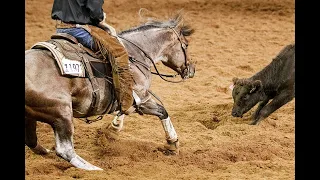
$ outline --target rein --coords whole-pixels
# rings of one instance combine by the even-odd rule
[[[160,75],[166,77],[176,77],[178,75],[176,74],[177,75],[172,75],[162,74],[155,72],[150,72],[153,74]]]
[[[150,73],[158,75],[161,79],[162,79],[168,82],[176,83],[180,83],[181,82],[185,80],[183,79],[179,81],[173,81],[165,79],[164,77],[176,77],[176,75],[167,75],[159,73],[159,72],[154,61],[152,59],[143,49],[133,42],[119,35],[118,36],[118,37],[125,40],[129,42],[138,48],[152,63],[156,71],[157,72],[152,72]],[[177,36],[179,41],[180,41],[183,51],[184,52],[186,61],[185,60],[186,66],[188,69],[187,63],[187,59],[185,50],[182,44],[186,45],[181,41],[181,40],[177,32],[172,28],[169,29],[172,29]]]

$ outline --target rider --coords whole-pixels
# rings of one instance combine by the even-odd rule
[[[106,18],[106,14],[103,10],[102,5],[103,7],[104,0],[90,0],[86,1],[80,0],[54,0],[51,17],[52,19],[56,20],[56,33],[66,33],[73,36],[84,46],[96,52],[100,51],[104,59],[109,58],[113,68],[113,82],[116,92],[117,99],[119,104],[121,113],[126,113],[133,103],[132,91],[133,89],[133,80],[128,61],[129,59],[127,52],[122,43],[118,40],[116,32],[113,27],[109,25],[105,22]]]

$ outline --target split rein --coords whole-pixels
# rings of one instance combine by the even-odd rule
[[[179,81],[173,81],[163,78],[166,77],[175,77],[179,74],[173,75],[168,75],[159,73],[159,72],[154,61],[152,59],[145,51],[136,44],[133,42],[123,37],[118,35],[118,37],[127,41],[128,42],[129,42],[139,49],[152,63],[156,71],[157,72],[150,72],[153,74],[157,75],[162,79],[165,81],[173,83],[179,83],[184,81],[184,79],[182,79]],[[172,29],[177,36],[179,41],[180,41],[181,46],[185,56],[185,61],[188,72],[189,70],[189,66],[187,64],[187,55],[185,49],[188,46],[182,42],[178,34],[175,29],[171,28],[169,29]]]

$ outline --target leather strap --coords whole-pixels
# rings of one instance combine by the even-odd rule
[[[88,115],[93,115],[96,110],[97,110],[99,103],[100,97],[99,86],[97,81],[93,74],[93,73],[90,62],[89,61],[87,58],[79,54],[82,58],[82,60],[85,66],[87,75],[91,83],[93,90],[92,94],[93,96],[92,102],[89,110]]]

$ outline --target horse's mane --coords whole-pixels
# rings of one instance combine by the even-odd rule
[[[150,17],[146,18],[146,22],[145,22],[140,25],[136,27],[133,27],[127,30],[125,30],[119,33],[119,35],[127,33],[139,31],[146,30],[154,28],[176,28],[180,29],[181,33],[185,36],[189,36],[194,33],[194,29],[188,24],[186,24],[184,18],[183,19],[184,13],[181,9],[177,14],[165,21],[156,20],[156,19]],[[141,10],[140,8],[140,10],[139,13]]]

